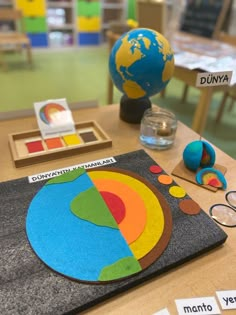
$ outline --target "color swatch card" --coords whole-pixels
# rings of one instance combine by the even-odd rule
[[[39,128],[44,139],[52,137],[56,137],[62,134],[75,134],[75,125],[73,119],[72,114],[67,103],[66,99],[56,99],[54,100],[50,100],[39,102],[34,102],[34,107]]]

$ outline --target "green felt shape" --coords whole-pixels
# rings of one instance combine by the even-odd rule
[[[84,168],[79,168],[72,171],[66,172],[66,173],[51,179],[45,184],[47,185],[54,184],[58,184],[67,182],[71,182],[78,178],[78,177],[82,175],[86,172]]]
[[[112,228],[118,229],[118,226],[116,222],[106,204],[102,197],[96,188],[94,186],[78,194],[72,201],[70,205],[71,210],[74,214],[80,218],[100,226],[104,226]]]
[[[126,257],[119,260],[113,264],[105,267],[102,270],[99,276],[99,281],[106,281],[118,279],[128,276],[141,271],[142,269],[138,261],[133,257]]]

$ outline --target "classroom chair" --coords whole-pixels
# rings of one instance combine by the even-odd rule
[[[24,30],[23,20],[22,13],[20,10],[4,8],[0,10],[0,23],[2,24],[7,23],[11,23],[15,26],[13,30],[4,31],[0,31],[0,62],[6,70],[7,68],[7,64],[4,57],[5,53],[12,51],[16,51],[18,52],[23,50],[21,49],[26,49],[27,59],[28,65],[32,65],[32,59],[31,44],[30,40]]]
[[[224,110],[228,100],[230,99],[231,101],[229,106],[228,109],[229,113],[233,108],[234,103],[236,100],[236,85],[229,87],[229,89],[225,92],[224,92],[222,100],[220,104],[219,109],[217,113],[215,121],[217,122],[215,123],[220,123]]]
[[[217,113],[215,121],[217,122],[215,123],[220,123],[226,105],[228,100],[230,100],[231,101],[229,107],[228,106],[228,111],[231,111],[236,100],[236,85],[230,87],[224,92],[221,103],[220,104],[219,109]],[[219,36],[219,40],[220,40],[223,42],[228,43],[232,45],[236,46],[236,36],[228,34],[224,32],[221,32]]]

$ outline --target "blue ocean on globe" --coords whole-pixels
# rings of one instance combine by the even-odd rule
[[[171,47],[167,39],[161,34],[153,30],[145,28],[137,28],[139,29],[134,29],[122,35],[115,43],[111,51],[109,59],[109,71],[113,82],[116,87],[129,98],[134,99],[153,96],[163,90],[169,82],[174,72],[174,55]]]
[[[63,182],[46,185],[36,194],[31,203],[27,214],[26,225],[27,236],[32,247],[42,261],[51,268],[56,271],[71,278],[87,281],[98,281],[100,273],[104,267],[111,265],[123,258],[134,257],[119,229],[96,225],[91,222],[81,219],[73,214],[70,208],[70,204],[75,197],[90,188],[94,184],[86,173],[71,181]]]

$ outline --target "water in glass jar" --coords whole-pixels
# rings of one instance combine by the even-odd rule
[[[141,123],[140,136],[140,140],[143,145],[150,148],[155,149],[166,149],[170,147],[174,143],[175,135],[177,127],[177,121],[174,114],[172,112],[162,109],[148,109],[144,114]]]

